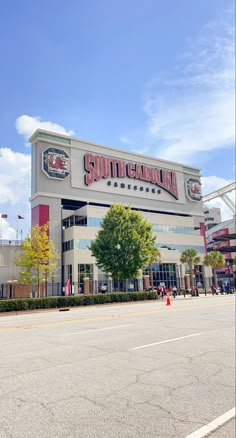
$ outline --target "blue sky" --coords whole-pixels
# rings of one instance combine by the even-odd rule
[[[191,164],[202,168],[203,188],[206,193],[222,186],[235,179],[234,84],[235,79],[234,68],[235,57],[234,34],[234,0],[96,0],[43,1],[36,3],[31,1],[21,0],[21,2],[10,2],[1,5],[0,26],[0,49],[2,56],[0,75],[0,130],[0,212],[8,214],[8,219],[2,222],[2,238],[15,238],[17,214],[25,216],[25,220],[20,222],[24,237],[30,227],[30,210],[28,200],[30,193],[30,150],[27,140],[34,130],[40,127],[70,134],[88,140],[153,156]],[[223,209],[223,219],[231,215],[228,209]],[[214,206],[223,206],[216,199]]]

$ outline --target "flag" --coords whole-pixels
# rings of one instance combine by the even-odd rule
[[[69,278],[66,282],[65,289],[65,296],[68,296],[70,293],[70,281]]]
[[[18,214],[18,219],[24,219],[24,217],[23,217],[19,215]]]
[[[1,214],[1,218],[7,219],[6,218],[9,216],[6,214]]]

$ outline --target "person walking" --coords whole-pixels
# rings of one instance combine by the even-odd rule
[[[176,298],[177,293],[177,289],[175,285],[174,285],[172,289],[173,297]]]
[[[164,292],[165,294],[164,288],[165,287],[161,286],[161,296],[163,300],[164,296]]]

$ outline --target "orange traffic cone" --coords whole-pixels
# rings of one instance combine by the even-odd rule
[[[169,296],[167,296],[166,302],[166,306],[172,305],[171,304],[171,300]]]

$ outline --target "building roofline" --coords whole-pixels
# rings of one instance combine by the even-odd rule
[[[94,142],[73,137],[68,135],[45,130],[38,128],[32,135],[29,139],[29,142],[32,143],[36,140],[39,135],[40,134],[49,135],[68,140],[77,141],[90,145],[92,145],[109,149],[111,149],[114,151],[120,152],[128,154],[138,155],[138,156],[150,159],[154,159],[162,162],[184,167],[189,168],[189,170],[197,170],[200,175],[201,169],[201,168],[184,163],[177,162],[166,160],[156,157],[146,155],[134,152],[128,151],[124,149],[116,148],[106,145],[99,144]]]

